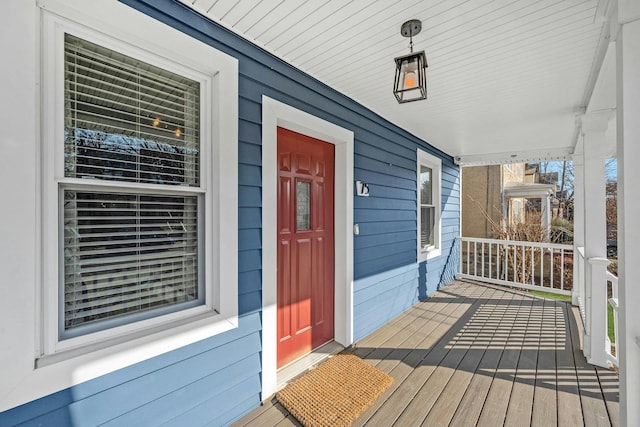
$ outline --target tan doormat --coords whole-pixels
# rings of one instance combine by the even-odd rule
[[[389,375],[370,365],[355,355],[349,354],[339,354],[328,359],[317,367],[288,385],[276,394],[277,400],[303,425],[307,427],[329,427],[348,426],[368,407],[372,404],[393,381]]]

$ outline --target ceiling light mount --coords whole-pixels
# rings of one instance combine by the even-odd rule
[[[410,39],[410,54],[394,58],[396,69],[394,84],[394,94],[399,104],[425,99],[427,98],[426,81],[426,73],[427,63],[424,51],[414,53],[412,37],[420,33],[422,25],[420,20],[414,19],[402,24],[400,32],[402,36]]]
[[[411,52],[413,52],[413,47],[412,36],[419,34],[422,28],[421,20],[413,19],[406,22],[402,24],[401,29],[401,34],[403,37],[410,38],[410,44]]]

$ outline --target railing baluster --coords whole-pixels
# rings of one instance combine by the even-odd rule
[[[482,250],[481,255],[481,271],[482,277],[485,277],[484,272],[484,263],[485,265],[484,258],[484,250],[485,244],[483,243],[485,242],[481,243]]]
[[[463,241],[459,236],[456,240],[457,243],[459,243],[459,250],[458,265],[458,269],[459,273],[463,274],[464,273],[463,268]]]
[[[516,276],[517,268],[517,262],[516,264],[517,258],[517,247],[514,243],[513,248],[513,271],[514,269],[513,276],[513,281],[516,282],[517,280],[517,274]]]
[[[540,286],[543,287],[544,287],[544,248],[541,247],[540,250],[541,254],[540,269]]]
[[[520,248],[522,248],[522,269],[521,276],[523,285],[524,284],[526,283],[525,280],[526,271],[525,266],[525,247],[524,245]]]
[[[489,278],[492,278],[492,266],[493,262],[492,257],[492,248],[493,244],[491,243],[489,243]]]
[[[560,289],[563,290],[564,290],[564,260],[565,262],[564,255],[564,249],[561,249],[560,255],[561,259],[560,264]]]
[[[495,254],[495,277],[496,279],[500,279],[500,273],[501,269],[500,262],[500,255],[501,253],[499,243],[494,246],[496,247]]]
[[[500,279],[501,266],[500,262],[500,258],[501,250],[499,242],[497,245],[496,243],[496,279]]]
[[[550,288],[555,288],[554,281],[555,258],[555,253],[553,249],[551,249],[550,256]]]
[[[535,248],[533,247],[531,247],[531,285],[534,286],[535,286],[535,267],[534,263],[535,253]]]
[[[504,249],[504,268],[503,273],[505,282],[506,281],[508,281],[508,246],[505,242]]]
[[[470,254],[469,249],[470,245],[470,241],[467,240],[467,253],[466,258],[467,270],[467,274],[470,274],[470,270],[469,266]]]
[[[478,277],[477,276],[477,245],[475,240],[474,242],[474,276]]]

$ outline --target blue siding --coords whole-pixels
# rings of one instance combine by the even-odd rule
[[[360,225],[360,234],[354,239],[354,327],[356,340],[362,338],[454,278],[458,260],[455,239],[459,232],[459,171],[450,157],[335,91],[172,0],[121,0],[127,4],[212,46],[235,57],[239,60],[239,254],[239,328],[42,398],[0,414],[0,425],[92,425],[103,423],[110,425],[160,424],[173,425],[226,425],[260,404],[261,258],[261,102],[263,94],[353,131],[355,135],[354,160],[354,179],[368,182],[371,196],[354,198],[354,221]],[[427,263],[416,263],[416,151],[418,147],[443,159],[442,206],[442,256]]]
[[[232,387],[235,381],[253,377],[259,381],[260,321],[259,312],[243,316],[237,329],[156,357],[26,404],[0,414],[0,425],[61,426],[95,425],[106,422],[118,422],[113,419],[123,416],[132,417],[135,412],[146,411],[147,405],[155,405],[157,400],[169,398],[177,403],[164,408],[170,412],[166,417],[174,417],[187,410],[190,406],[180,406],[176,396],[184,395],[194,404],[208,396],[200,385],[205,384],[204,389],[219,395],[210,409],[214,413],[223,413],[238,403],[235,396],[224,393],[228,387]],[[254,406],[260,402],[254,397]]]
[[[355,144],[355,177],[368,182],[371,196],[367,198],[357,198],[354,205],[354,222],[359,223],[360,235],[355,237],[354,272],[354,337],[358,341],[455,278],[458,262],[458,255],[455,237],[459,235],[459,170],[448,157],[442,156],[442,183],[441,244],[442,256],[419,264],[416,261],[417,246],[416,235],[417,218],[416,201],[416,147],[425,148],[421,142],[407,138],[415,144],[408,150],[393,148],[394,155],[372,144]]]

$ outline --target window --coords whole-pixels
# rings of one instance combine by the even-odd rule
[[[60,284],[60,339],[67,338],[204,303],[204,289],[201,271],[202,247],[199,243],[203,236],[198,223],[198,211],[203,202],[200,184],[200,86],[198,82],[65,33],[64,114],[64,178],[60,180],[61,215],[63,219],[61,268],[64,280]],[[108,182],[109,186],[93,187],[94,180]],[[136,185],[124,187],[118,185],[126,182]],[[180,193],[173,190],[178,186],[182,187]]]
[[[237,61],[194,40],[174,40],[165,35],[172,50],[163,50],[155,44],[146,45],[143,30],[133,45],[103,34],[118,34],[112,30],[100,33],[45,13],[48,34],[43,36],[45,72],[43,98],[43,154],[45,187],[43,194],[45,240],[43,297],[44,313],[43,356],[85,348],[90,351],[152,335],[169,337],[171,332],[190,330],[188,338],[168,345],[177,347],[235,327],[237,317]],[[216,107],[226,93],[225,104],[232,112]],[[181,57],[180,46],[196,58]],[[219,200],[225,200],[225,209],[221,208]]]
[[[296,197],[297,223],[296,230],[310,230],[311,225],[310,216],[311,210],[310,206],[311,202],[311,183],[303,181],[296,181]]]
[[[417,155],[418,160],[417,169],[417,195],[418,217],[418,260],[421,261],[440,255],[440,242],[441,238],[440,225],[441,160],[419,149]]]

